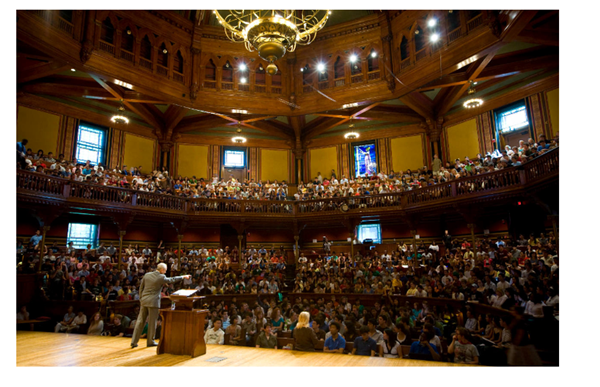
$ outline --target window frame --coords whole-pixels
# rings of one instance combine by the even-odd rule
[[[350,150],[352,161],[352,172],[354,177],[357,178],[359,177],[356,170],[356,162],[355,147],[365,145],[372,145],[374,146],[376,170],[374,175],[377,175],[380,170],[380,166],[378,154],[377,141],[375,140],[365,140],[367,141],[354,142],[349,145],[351,146]],[[360,177],[364,177],[364,173],[363,175]]]
[[[248,161],[248,155],[247,148],[243,147],[224,147],[223,151],[222,162],[222,167],[228,168],[231,169],[243,169],[247,167]],[[229,166],[225,164],[226,156],[227,152],[241,152],[243,153],[244,165],[242,166]]]
[[[81,127],[101,132],[101,138],[102,144],[100,144],[96,147],[100,150],[100,155],[98,159],[97,163],[91,162],[91,165],[97,165],[99,164],[106,165],[107,150],[107,146],[108,128],[103,127],[84,121],[80,121],[77,130],[76,138],[73,153],[73,159],[77,160],[78,163],[86,163],[87,159],[83,160],[78,158],[78,150],[81,148],[92,150],[93,146],[83,144],[82,148],[80,145]]]
[[[525,129],[525,125],[507,130],[503,130],[500,126],[500,121],[503,115],[508,112],[512,111],[518,108],[523,107],[527,118],[527,128],[530,132],[531,128],[531,116],[527,104],[524,100],[520,100],[507,105],[506,105],[501,108],[494,110],[494,120],[496,131],[498,135],[502,135]]]
[[[72,242],[75,249],[83,249],[87,248],[87,244],[90,244],[93,250],[99,246],[99,242],[100,228],[98,224],[86,223],[70,222],[68,228],[67,239],[67,243]],[[90,237],[84,237],[72,236],[72,226],[91,226],[88,235]]]
[[[365,224],[360,224],[356,227],[358,227],[357,232],[357,240],[362,244],[364,240],[369,238],[365,238],[361,239],[361,232],[363,228],[370,228],[374,226],[377,226],[378,233],[378,238],[376,239],[370,238],[373,239],[373,244],[382,244],[382,239],[381,224],[379,223],[369,223]]]

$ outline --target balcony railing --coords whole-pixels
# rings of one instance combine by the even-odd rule
[[[157,73],[160,75],[167,77],[168,75],[168,68],[165,67],[161,65],[157,65]]]
[[[134,55],[133,53],[123,49],[120,50],[120,55],[121,59],[128,60],[126,61],[133,62],[134,60]]]
[[[380,72],[379,70],[375,70],[368,73],[368,79],[369,81],[373,80],[381,78],[380,77]]]
[[[483,17],[481,13],[479,14],[467,22],[467,30],[470,31],[481,25],[483,21]]]
[[[139,61],[140,67],[145,68],[151,71],[152,71],[152,61],[144,58],[140,57],[140,63]]]
[[[99,43],[99,48],[100,50],[111,54],[114,55],[115,52],[114,45],[104,41],[100,40]]]
[[[301,217],[319,216],[326,214],[383,212],[417,207],[452,200],[464,199],[471,200],[478,197],[498,194],[553,177],[558,177],[559,151],[555,149],[519,167],[512,167],[493,172],[455,180],[445,183],[407,191],[366,196],[357,196],[297,201],[238,200],[197,198],[187,198],[171,195],[160,194],[108,186],[92,185],[22,170],[17,170],[17,190],[19,195],[27,195],[36,199],[63,200],[78,205],[82,201],[90,204],[95,203],[101,206],[112,205],[142,209],[155,210],[183,215],[238,214],[245,216],[286,217],[292,216]]]

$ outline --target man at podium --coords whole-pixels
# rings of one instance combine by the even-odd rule
[[[138,346],[138,342],[143,330],[145,323],[147,317],[148,323],[147,346],[151,347],[159,345],[154,340],[157,320],[159,312],[162,286],[167,283],[174,283],[191,277],[190,275],[180,276],[170,278],[165,276],[167,269],[166,263],[159,263],[156,271],[145,274],[141,282],[139,291],[140,299],[140,312],[137,319],[132,338],[131,347],[134,348]]]

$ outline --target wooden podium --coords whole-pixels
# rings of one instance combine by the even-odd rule
[[[162,317],[162,326],[160,340],[157,350],[157,354],[161,354],[165,353],[179,355],[189,355],[193,358],[206,354],[206,344],[204,340],[204,332],[205,320],[209,310],[201,309],[200,300],[206,298],[198,296],[194,297],[179,296],[171,295],[169,298],[174,302],[175,308],[165,309],[161,309],[160,313]]]

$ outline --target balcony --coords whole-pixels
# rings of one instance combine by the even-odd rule
[[[215,219],[229,220],[250,218],[267,219],[318,221],[326,214],[331,218],[370,215],[396,215],[400,212],[421,212],[463,202],[470,204],[480,201],[499,200],[524,194],[533,189],[542,188],[548,183],[558,182],[559,153],[557,148],[519,167],[513,167],[485,174],[459,179],[446,183],[408,191],[378,195],[346,197],[301,201],[228,200],[222,199],[187,198],[139,191],[115,187],[84,184],[33,172],[17,170],[17,202],[47,205],[64,205],[66,212],[70,208],[121,212],[125,210],[148,215],[164,215],[186,216],[192,220]]]

